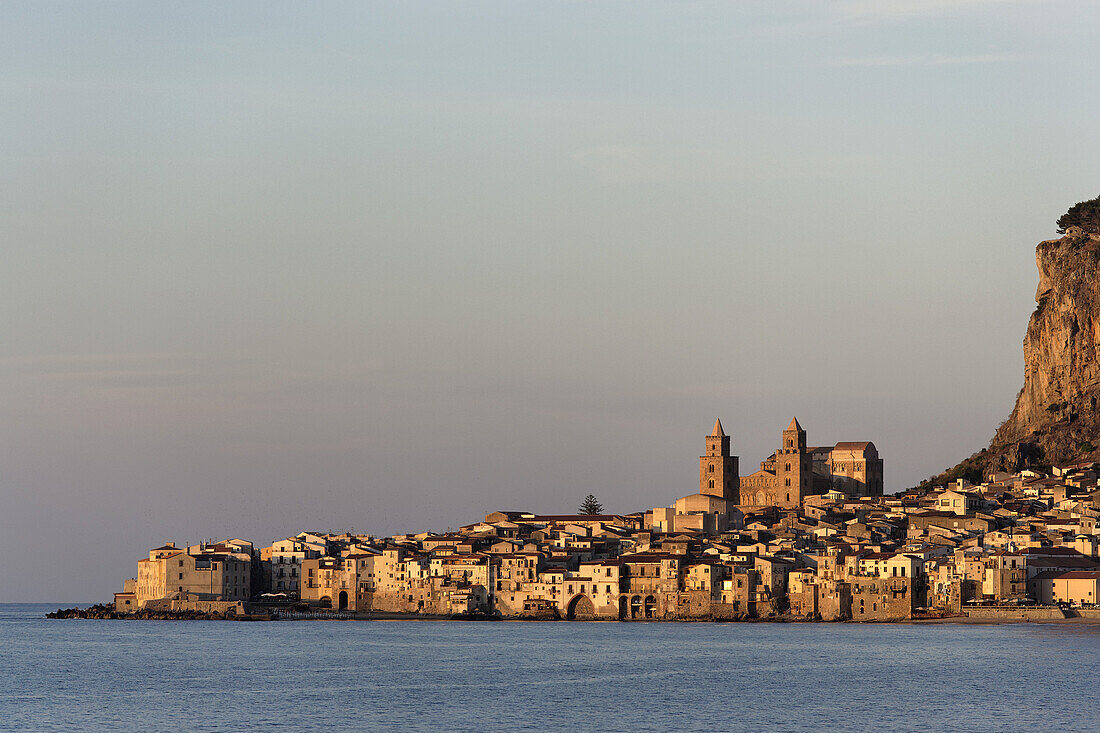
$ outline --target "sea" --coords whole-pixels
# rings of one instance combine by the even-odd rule
[[[1089,623],[965,624],[849,624],[383,621],[309,620],[268,622],[47,620],[44,613],[69,604],[0,604],[0,730],[7,731],[555,731],[1090,731],[1100,731],[1100,626]]]

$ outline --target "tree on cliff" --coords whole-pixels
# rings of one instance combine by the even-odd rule
[[[592,494],[588,494],[578,509],[579,514],[592,515],[598,515],[603,513],[603,505]]]
[[[1058,234],[1065,234],[1067,229],[1072,226],[1080,226],[1085,233],[1100,234],[1100,196],[1091,200],[1076,203],[1063,215],[1057,220]]]

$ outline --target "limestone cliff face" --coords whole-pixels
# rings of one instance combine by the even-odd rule
[[[997,431],[989,447],[932,480],[938,482],[964,476],[973,481],[993,470],[1013,471],[1029,466],[1069,464],[1087,460],[1100,460],[1100,416],[1096,410],[1100,395],[1100,236],[1083,234],[1073,226],[1063,238],[1041,242],[1035,251],[1040,280],[1036,294],[1037,307],[1030,319],[1023,345],[1025,364],[1024,384],[1011,414]]]
[[[1031,317],[1024,342],[1025,376],[1024,385],[1011,416],[997,432],[994,443],[1025,441],[1033,437],[1041,439],[1052,429],[1063,431],[1080,422],[1081,429],[1091,424],[1100,391],[1100,251],[1100,240],[1068,235],[1062,239],[1043,242],[1037,247],[1036,256],[1040,279],[1036,295],[1037,308]],[[1059,461],[1073,458],[1059,450]],[[1082,436],[1083,442],[1098,436],[1091,433]]]
[[[1100,439],[1096,408],[1100,393],[1100,237],[1084,235],[1072,227],[1065,237],[1040,243],[1035,252],[1040,281],[1036,294],[1037,307],[1030,319],[1023,346],[1025,365],[1024,385],[1011,414],[998,430],[988,451],[990,468],[1010,469],[1029,464],[1070,463],[1095,457]]]

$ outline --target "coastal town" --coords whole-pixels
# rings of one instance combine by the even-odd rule
[[[150,551],[114,598],[113,614],[192,613],[235,615],[377,617],[384,614],[432,617],[598,620],[742,620],[899,621],[924,618],[1053,619],[1091,615],[1100,597],[1099,464],[1089,463],[989,474],[977,485],[963,480],[884,496],[883,461],[872,441],[812,446],[797,419],[791,419],[775,450],[754,473],[743,476],[720,419],[705,438],[697,492],[676,499],[669,506],[622,514],[605,513],[591,494],[577,513],[556,516],[501,509],[455,531],[375,537],[364,534],[303,532],[262,547],[240,538],[178,547],[171,541]]]

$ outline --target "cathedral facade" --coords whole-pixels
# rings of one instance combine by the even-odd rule
[[[738,474],[738,457],[731,454],[729,437],[724,433],[719,419],[710,435],[706,436],[706,452],[700,459],[700,493],[722,498],[737,505],[749,507],[770,506],[793,508],[800,506],[806,497],[836,491],[852,497],[881,496],[883,492],[883,463],[872,441],[842,442],[830,447],[808,447],[805,429],[793,418],[782,436],[780,448],[761,463],[760,470],[743,477]]]

